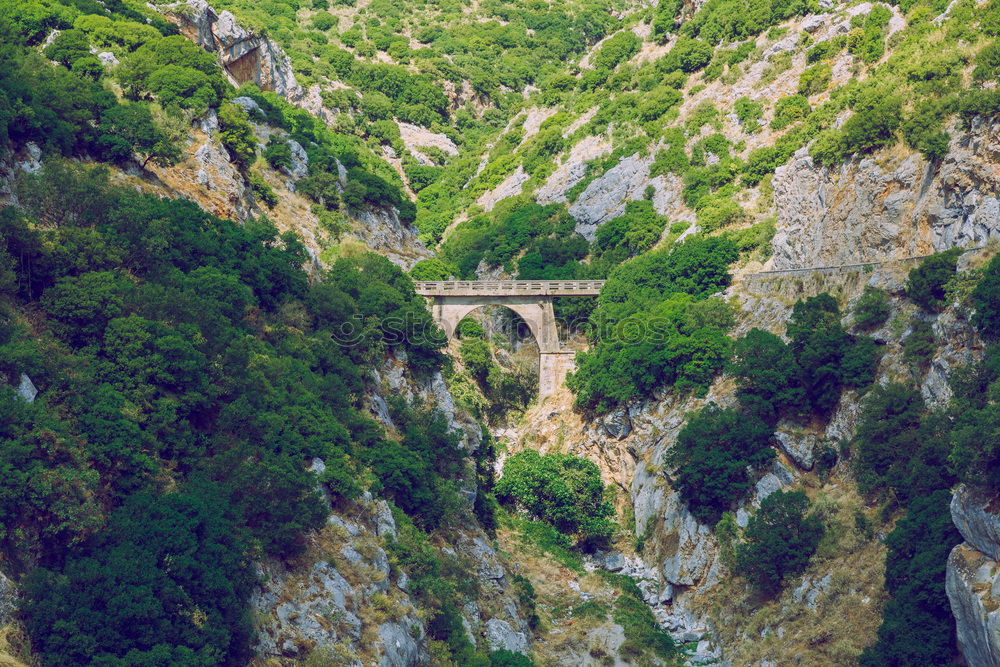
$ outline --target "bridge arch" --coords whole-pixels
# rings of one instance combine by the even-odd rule
[[[529,328],[539,348],[539,394],[543,397],[553,392],[565,379],[566,375],[573,367],[574,351],[563,350],[559,340],[552,299],[561,296],[597,296],[605,281],[419,281],[415,283],[416,293],[433,300],[433,316],[451,341],[461,320],[479,307],[490,305],[505,306],[521,317]]]
[[[449,339],[455,338],[457,328],[462,319],[481,307],[490,306],[503,306],[517,314],[526,324],[534,337],[540,352],[558,352],[560,349],[553,307],[550,301],[541,301],[507,297],[492,297],[483,299],[451,299],[443,303],[435,304],[435,317]]]

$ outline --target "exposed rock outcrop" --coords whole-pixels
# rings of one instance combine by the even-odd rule
[[[951,512],[953,521],[967,543],[973,548],[981,552],[994,561],[1000,561],[1000,498],[975,487],[963,484],[958,487],[954,493],[951,504]]]
[[[1000,234],[1000,123],[975,119],[971,131],[954,133],[949,152],[939,165],[926,162],[918,153],[901,148],[877,156],[857,158],[832,169],[816,165],[803,148],[786,165],[776,169],[773,183],[779,228],[773,240],[774,269],[838,265],[881,259],[923,255],[957,246],[975,247]]]
[[[157,8],[169,19],[178,25],[180,32],[207,50],[217,54],[223,69],[234,85],[238,86],[251,81],[262,89],[274,92],[294,103],[304,99],[305,91],[297,82],[289,59],[281,48],[268,37],[254,33],[242,27],[229,11],[216,12],[205,0],[189,0],[181,3],[162,5]]]
[[[988,667],[1000,665],[1000,564],[964,543],[953,548],[948,560],[946,579],[946,590],[956,624],[956,633],[961,651],[968,665]]]

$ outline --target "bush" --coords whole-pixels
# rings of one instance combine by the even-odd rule
[[[281,169],[290,170],[293,164],[291,147],[287,141],[278,137],[277,135],[271,135],[264,151],[263,156],[271,167],[276,170]]]
[[[769,445],[772,433],[770,426],[754,416],[745,414],[733,409],[720,409],[714,404],[710,404],[690,418],[678,435],[677,441],[666,457],[667,464],[675,469],[671,486],[679,491],[692,514],[704,523],[714,523],[744,497],[753,485],[747,468],[760,468],[771,461],[776,453]]]
[[[811,111],[811,107],[806,97],[800,94],[783,97],[775,103],[774,117],[770,125],[772,129],[779,130],[783,129],[795,122],[804,119]]]
[[[798,87],[798,94],[808,97],[824,91],[828,88],[832,80],[832,66],[827,63],[821,63],[805,69],[800,76]]]
[[[698,209],[696,219],[703,232],[708,233],[740,221],[745,215],[742,207],[731,199],[714,196],[703,199],[704,204]]]
[[[786,579],[797,576],[804,571],[823,534],[823,522],[814,514],[807,514],[810,508],[810,502],[807,496],[799,491],[786,492],[779,490],[763,499],[759,509],[750,518],[744,533],[745,542],[737,545],[735,551],[736,573],[746,577],[751,584],[768,595],[777,593]]]
[[[911,324],[911,331],[903,341],[903,359],[916,373],[922,373],[926,371],[936,351],[936,341],[931,323],[915,317]]]
[[[319,11],[313,16],[312,23],[312,27],[317,30],[324,32],[337,25],[338,21],[336,17],[326,11]]]
[[[702,40],[689,38],[682,35],[668,53],[656,63],[657,68],[663,72],[668,73],[679,70],[688,73],[700,70],[710,62],[713,54],[712,46]]]
[[[228,102],[221,105],[218,112],[219,130],[220,140],[240,170],[246,170],[256,157],[256,139],[246,111],[242,106]]]
[[[931,312],[940,312],[947,304],[945,300],[947,283],[955,276],[957,261],[963,250],[959,248],[954,248],[947,251],[937,253],[925,259],[915,268],[909,272],[906,288],[907,296],[926,311]]]
[[[259,199],[270,209],[277,205],[279,201],[277,196],[271,187],[263,177],[255,171],[248,174],[248,182],[255,198]]]
[[[451,279],[455,273],[455,269],[442,260],[435,258],[418,261],[410,270],[410,276],[416,281],[439,281]]]
[[[613,69],[619,64],[626,61],[638,52],[642,41],[630,30],[623,30],[605,41],[591,60],[591,64],[597,69]]]
[[[1000,337],[1000,254],[993,257],[987,266],[984,274],[972,292],[972,300],[975,310],[973,317],[973,322],[984,336],[993,339]]]
[[[534,450],[524,450],[509,457],[504,464],[502,475],[493,488],[500,504],[518,508],[554,527],[565,535],[574,537],[581,548],[590,549],[606,544],[615,530],[613,506],[604,499],[604,488],[598,467],[590,460],[566,454],[540,454]]]
[[[869,330],[884,324],[891,313],[891,304],[887,293],[883,290],[867,285],[856,303],[853,311],[855,327],[862,330]]]
[[[763,114],[763,103],[752,101],[745,96],[736,100],[734,106],[734,110],[737,115],[740,124],[748,133],[754,133],[760,130],[760,120]]]

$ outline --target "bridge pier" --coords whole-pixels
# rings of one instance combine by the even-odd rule
[[[575,370],[575,351],[552,352],[540,353],[539,358],[539,397],[544,398],[556,392],[564,383],[569,373]]]
[[[514,311],[525,321],[535,338],[539,348],[539,395],[543,398],[555,392],[565,381],[567,374],[573,370],[575,352],[563,349],[559,340],[552,299],[561,296],[597,296],[605,281],[442,281],[440,282],[415,282],[416,293],[433,299],[432,314],[435,321],[443,329],[449,340],[453,339],[460,321],[477,308],[488,305],[502,305]]]

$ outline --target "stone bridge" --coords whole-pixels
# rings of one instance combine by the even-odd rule
[[[415,285],[417,294],[433,299],[432,313],[435,320],[442,328],[449,339],[453,339],[459,322],[477,308],[489,305],[505,306],[519,315],[527,325],[535,338],[540,351],[539,370],[539,395],[543,397],[553,393],[573,367],[574,351],[563,349],[559,341],[552,300],[557,297],[597,296],[605,281],[543,281],[417,281]]]

